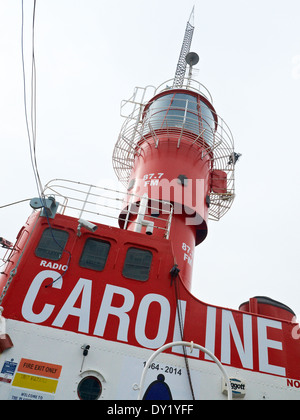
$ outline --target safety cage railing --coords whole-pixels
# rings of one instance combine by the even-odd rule
[[[155,147],[159,147],[161,134],[174,137],[175,129],[179,135],[177,145],[179,149],[183,133],[185,141],[202,148],[202,157],[209,155],[211,160],[211,170],[219,170],[226,173],[227,181],[226,192],[218,193],[212,192],[210,196],[209,218],[213,220],[219,220],[230,208],[235,195],[234,171],[235,167],[234,152],[234,142],[232,134],[226,122],[209,107],[205,101],[212,102],[210,94],[204,86],[199,83],[195,88],[191,87],[191,79],[183,87],[186,91],[186,95],[181,90],[180,94],[183,99],[174,101],[164,101],[167,97],[172,95],[174,91],[168,84],[171,80],[156,89],[152,85],[145,88],[136,88],[134,94],[128,101],[124,101],[121,105],[121,115],[126,118],[120,132],[113,154],[113,166],[119,181],[126,187],[134,164],[135,157],[141,153],[141,144],[154,139]],[[163,92],[167,94],[152,102],[149,97],[149,89],[153,96]],[[206,99],[197,103],[191,92],[199,93]]]
[[[160,230],[164,238],[169,239],[173,210],[173,206],[168,202],[153,199],[149,200],[144,195],[143,197],[130,193],[118,190],[65,179],[53,179],[47,183],[44,189],[44,195],[48,197],[53,197],[58,203],[58,213],[63,214],[81,219],[85,218],[94,222],[115,226],[122,225],[123,229],[127,228],[129,222],[135,226],[135,231],[140,232],[145,223],[151,224],[151,228]],[[156,215],[152,216],[150,210],[164,207],[164,219]],[[148,229],[147,233],[151,233]]]

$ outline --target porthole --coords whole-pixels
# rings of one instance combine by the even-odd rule
[[[102,385],[99,379],[94,376],[88,376],[84,378],[83,378],[78,385],[77,390],[78,396],[80,400],[97,400],[100,398],[102,391]]]

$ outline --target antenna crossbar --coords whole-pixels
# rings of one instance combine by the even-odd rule
[[[186,28],[184,37],[180,54],[176,70],[173,84],[173,88],[178,88],[182,87],[186,71],[187,62],[186,61],[186,57],[190,50],[194,29],[194,27],[191,22],[193,21],[194,17],[194,7],[193,9],[188,22]]]

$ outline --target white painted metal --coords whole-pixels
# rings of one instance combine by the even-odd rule
[[[110,400],[127,399],[136,400],[139,392],[139,381],[146,362],[153,353],[153,350],[128,345],[124,343],[104,340],[100,337],[91,336],[65,331],[59,329],[11,320],[6,320],[6,331],[10,336],[14,344],[14,348],[4,351],[0,356],[0,373],[5,361],[13,360],[17,363],[24,358],[61,365],[62,369],[56,392],[51,394],[22,390],[26,393],[31,395],[34,400],[36,397],[60,400],[78,400],[77,387],[82,378],[89,375],[95,376],[101,381],[103,389],[99,399]],[[227,374],[231,378],[240,378],[246,385],[246,391],[245,400],[258,400],[262,399],[277,400],[291,399],[300,400],[300,388],[287,386],[287,378],[254,372],[244,369],[237,369],[226,365]],[[173,354],[160,353],[158,364],[159,372],[155,363],[154,370],[150,365],[145,382],[145,387],[155,380],[158,373],[163,372],[167,382],[172,385],[173,400],[191,400],[191,395],[183,357]],[[205,400],[226,400],[227,398],[222,392],[220,370],[213,361],[198,360],[189,358],[191,376],[196,399]],[[17,398],[21,389],[8,382],[0,381],[0,400]],[[81,347],[86,344],[90,345],[90,350],[84,361],[82,370],[83,355]],[[175,374],[175,369],[181,369],[181,374]]]
[[[197,348],[212,358],[219,368],[220,369],[227,384],[231,383],[229,377],[221,362],[214,356],[214,354],[204,347],[196,343],[183,341],[178,341],[176,342],[168,343],[161,347],[152,354],[148,360],[143,370],[140,382],[138,400],[142,400],[142,394],[144,387],[145,380],[147,372],[151,364],[156,358],[160,354],[164,351],[172,347],[181,346],[185,346],[190,347],[192,353],[193,348]],[[228,400],[232,400],[232,391],[230,385],[228,388]]]

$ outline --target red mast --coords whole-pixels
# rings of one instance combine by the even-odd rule
[[[168,81],[156,89],[151,99],[144,101],[151,87],[135,89],[134,96],[123,104],[123,109],[131,104],[133,108],[127,115],[114,151],[113,158],[114,168],[120,181],[126,185],[130,198],[124,204],[124,208],[120,215],[120,226],[125,229],[166,237],[165,225],[169,223],[171,210],[172,220],[171,227],[167,234],[172,244],[175,262],[180,270],[182,281],[190,289],[195,246],[201,243],[207,235],[207,222],[209,217],[217,221],[229,208],[234,197],[234,166],[236,158],[233,147],[233,140],[229,129],[222,119],[218,117],[212,103],[211,95],[204,86],[192,79],[192,68],[199,60],[198,55],[189,51],[194,28],[191,23],[193,16],[192,12],[186,31],[174,79]],[[188,76],[185,77],[187,63],[189,67]]]

